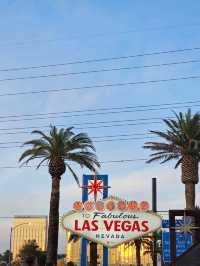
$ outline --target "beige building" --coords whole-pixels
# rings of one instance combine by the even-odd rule
[[[109,251],[109,266],[116,266],[120,265],[127,266],[131,265],[134,266],[136,265],[135,250],[134,244],[129,246],[123,244],[119,246],[114,248],[110,248]],[[81,245],[81,241],[79,239],[77,242],[73,243],[74,242],[67,243],[66,250],[66,261],[72,261],[78,266],[80,266]],[[150,257],[150,255],[147,255],[143,256],[143,250],[141,250],[141,264],[145,266],[152,266],[152,261]],[[102,245],[98,245],[98,265],[102,265],[102,259],[103,249]],[[87,255],[89,261],[89,246],[88,244]],[[69,235],[69,233],[67,238],[68,240]]]
[[[47,238],[47,216],[15,216],[14,218],[11,235],[11,244],[12,244],[11,248],[13,255],[13,259],[15,259],[19,253],[20,249],[30,240],[35,240],[37,244],[40,248],[42,251],[46,250]]]

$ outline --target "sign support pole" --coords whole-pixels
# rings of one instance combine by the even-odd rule
[[[108,196],[108,176],[106,175],[104,176],[103,177],[103,181],[105,186],[103,190],[103,199],[107,198]],[[103,247],[103,266],[108,266],[108,249],[107,247]]]
[[[93,176],[91,175],[83,175],[83,179],[82,194],[82,201],[83,203],[88,200],[88,190],[87,185],[88,187],[88,181],[93,179]],[[87,266],[87,240],[83,238],[82,240],[81,251],[81,266]],[[100,180],[102,180],[104,185],[103,192],[103,199],[107,198],[108,196],[108,176],[106,175],[97,175],[97,179]],[[107,247],[103,247],[103,266],[108,266],[108,249]]]
[[[87,240],[83,238],[82,240],[81,249],[81,266],[87,266]],[[88,200],[87,186],[88,182],[88,176],[83,175],[83,179],[82,196],[82,201],[83,203]]]
[[[152,210],[155,214],[157,211],[157,180],[156,178],[152,178]],[[157,244],[156,233],[154,233],[153,236],[153,266],[157,266]]]

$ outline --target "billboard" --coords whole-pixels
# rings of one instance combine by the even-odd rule
[[[148,211],[149,204],[144,201],[138,204],[136,201],[125,201],[112,196],[101,201],[94,202],[86,201],[83,206],[81,202],[74,202],[74,210],[73,210],[63,216],[61,221],[63,228],[94,242],[100,243],[107,247],[114,247],[137,238],[141,237],[159,229],[162,223],[162,218],[154,213]]]

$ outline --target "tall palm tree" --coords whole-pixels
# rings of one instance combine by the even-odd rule
[[[142,238],[138,238],[138,239],[133,240],[127,243],[125,243],[125,249],[130,247],[131,246],[133,247],[134,245],[135,249],[135,254],[136,262],[136,266],[141,266],[141,248],[143,243],[143,239]]]
[[[96,243],[92,241],[88,241],[88,243],[90,247],[90,265],[93,266],[97,266],[98,262],[97,246],[97,243]],[[75,243],[83,238],[80,237],[80,236],[73,233],[70,233],[68,241],[68,243],[72,243],[71,242]]]
[[[162,255],[162,232],[160,231],[158,232],[154,232],[154,234],[149,236],[149,237],[144,238],[143,243],[143,255],[150,255],[150,256],[153,262],[154,257],[154,253],[156,253],[156,258],[158,253],[159,254]],[[154,242],[155,238],[153,237],[156,237],[156,244],[154,247]],[[155,247],[155,251],[154,249]]]
[[[133,242],[135,246],[135,248],[136,250],[135,249],[136,255],[136,264],[137,266],[141,266],[141,253],[142,239],[140,238],[136,239],[133,241]]]
[[[153,242],[153,240],[151,239],[146,239],[143,243],[144,250],[143,253],[144,257],[146,255],[150,255],[150,256],[153,262],[154,249]],[[156,245],[156,254],[160,254],[161,256],[162,252],[162,245],[161,247],[160,243],[157,242]]]
[[[175,113],[175,119],[162,119],[167,127],[166,131],[150,131],[150,132],[164,140],[164,142],[149,142],[145,143],[144,148],[149,149],[154,152],[150,156],[150,158],[147,162],[149,163],[153,161],[161,161],[161,163],[165,163],[171,160],[177,160],[175,167],[176,168],[181,164],[181,172],[182,181],[185,185],[185,189],[186,209],[195,209],[195,184],[197,184],[199,180],[198,175],[198,165],[200,157],[200,114],[196,112],[193,116],[190,109],[184,114],[181,111],[179,114]]]
[[[66,167],[73,176],[78,184],[79,184],[78,178],[74,171],[71,167],[69,163],[71,161],[76,163],[82,167],[85,167],[92,171],[96,171],[96,168],[101,166],[100,165],[95,154],[95,148],[91,139],[85,133],[75,134],[72,127],[70,128],[57,130],[56,126],[51,126],[49,135],[47,135],[41,131],[36,130],[31,133],[39,135],[39,138],[25,142],[24,145],[31,145],[32,147],[23,152],[19,160],[26,164],[33,160],[38,159],[37,169],[46,161],[48,165],[48,169],[52,179],[52,186],[50,203],[48,235],[47,252],[47,258],[46,265],[57,265],[58,234],[59,226],[59,210],[60,188],[60,184],[61,176],[66,172]]]

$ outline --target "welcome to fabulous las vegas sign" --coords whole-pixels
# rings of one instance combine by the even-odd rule
[[[74,203],[73,207],[74,209],[63,216],[61,222],[63,228],[87,239],[102,244],[107,247],[114,247],[121,244],[146,235],[159,229],[162,223],[162,218],[158,215],[149,211],[149,204],[145,201],[138,203],[135,201],[130,201],[128,202],[111,196],[103,200],[94,202],[88,201],[84,203],[78,201]]]

